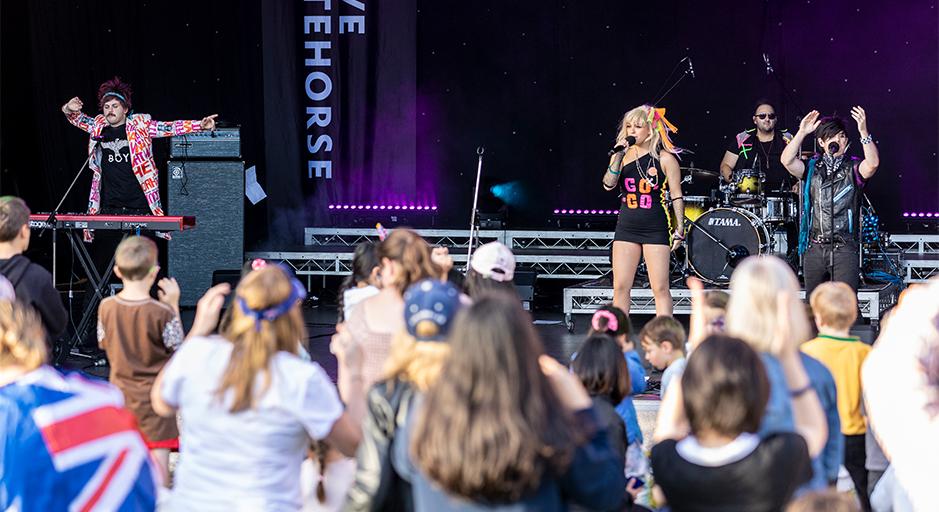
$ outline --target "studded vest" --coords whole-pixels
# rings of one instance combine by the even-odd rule
[[[860,230],[859,208],[861,196],[860,188],[864,183],[857,170],[859,159],[845,157],[827,163],[825,158],[817,157],[810,160],[810,166],[815,166],[808,185],[810,213],[811,217],[809,235],[810,240],[828,239],[834,234],[835,239],[845,242],[857,241]],[[832,225],[832,213],[835,219]]]

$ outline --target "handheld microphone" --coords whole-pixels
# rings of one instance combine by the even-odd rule
[[[828,151],[830,155],[833,159],[835,154],[840,150],[840,145],[836,142],[831,142],[828,146]],[[833,165],[828,165],[828,174],[829,176],[834,172]]]
[[[611,156],[615,153],[625,150],[634,145],[635,145],[636,141],[635,137],[629,136],[625,139],[626,145],[617,145],[608,152],[608,155]]]

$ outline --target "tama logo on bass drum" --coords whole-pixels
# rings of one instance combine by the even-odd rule
[[[708,226],[742,226],[738,218],[708,218]]]

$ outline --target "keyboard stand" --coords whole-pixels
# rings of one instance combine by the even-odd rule
[[[111,275],[112,277],[116,254],[112,255],[103,275],[99,274],[95,266],[94,261],[84,243],[82,237],[82,230],[76,229],[67,229],[67,233],[73,252],[78,259],[94,291],[93,295],[89,298],[82,314],[81,320],[66,347],[58,352],[54,362],[55,367],[63,364],[68,356],[73,354],[82,357],[90,357],[77,351],[76,348],[81,342],[85,333],[88,329],[90,323],[94,322],[95,330],[97,326],[97,307],[104,298]],[[130,234],[125,232],[122,240]],[[97,343],[97,333],[95,337]]]

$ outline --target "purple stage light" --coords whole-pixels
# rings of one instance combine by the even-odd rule
[[[328,209],[333,211],[340,210],[399,210],[422,211],[435,211],[439,208],[437,206],[417,205],[396,205],[374,204],[328,204]]]
[[[557,208],[553,210],[553,214],[558,215],[618,215],[618,210],[596,209],[577,209]]]

